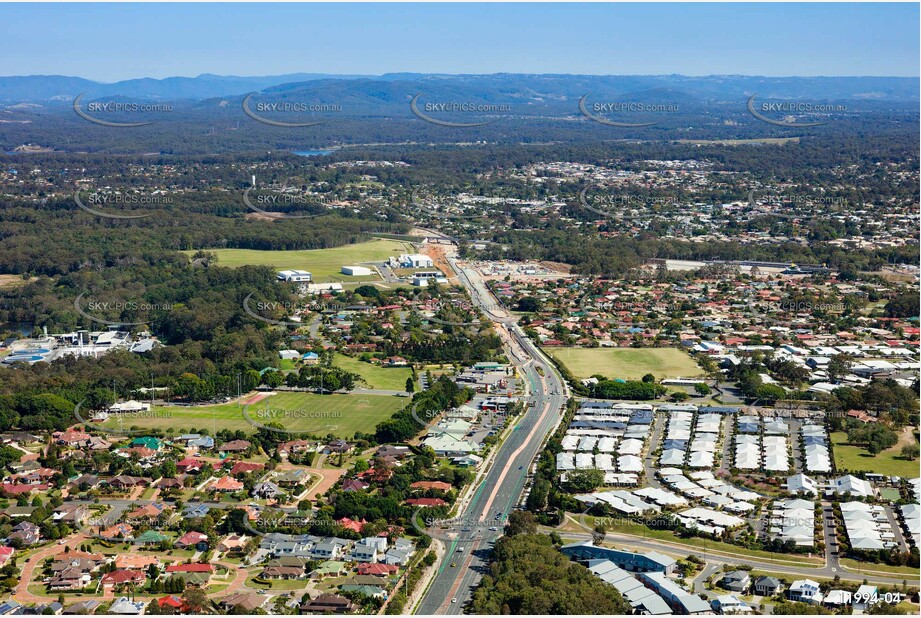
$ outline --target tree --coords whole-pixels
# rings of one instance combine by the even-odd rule
[[[535,515],[528,511],[513,511],[509,516],[504,531],[506,535],[510,537],[522,534],[537,534],[537,521]]]
[[[190,614],[200,614],[204,608],[208,606],[208,597],[203,589],[192,586],[188,586],[182,596],[184,611]]]
[[[702,383],[696,383],[694,387],[696,393],[701,396],[705,396],[710,394],[711,390],[709,386],[705,383],[701,382]]]
[[[648,373],[643,376],[642,375],[641,381],[644,383],[653,383],[655,382],[655,378],[653,374],[649,373]]]
[[[408,393],[414,393],[415,391],[415,383],[412,377],[408,377],[406,381],[405,390]]]
[[[902,447],[901,452],[902,457],[907,458],[909,461],[913,461],[918,458],[921,453],[921,449],[918,444],[907,444]]]
[[[575,493],[586,493],[591,492],[604,484],[604,472],[597,469],[586,469],[584,470],[576,470],[569,473],[566,482],[566,488]]]

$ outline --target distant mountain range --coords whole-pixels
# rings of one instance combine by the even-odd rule
[[[78,95],[85,92],[88,100],[113,97],[149,101],[205,101],[209,99],[241,97],[256,91],[281,98],[359,106],[364,108],[397,104],[404,105],[408,97],[423,91],[427,97],[462,99],[466,101],[509,102],[519,106],[532,105],[555,107],[554,103],[571,107],[571,102],[587,94],[593,98],[619,95],[648,96],[661,101],[734,101],[758,93],[760,99],[782,99],[824,101],[852,101],[908,103],[919,101],[919,79],[899,77],[770,77],[731,75],[692,77],[679,75],[615,76],[532,74],[449,75],[439,74],[397,73],[376,76],[297,73],[283,75],[246,77],[203,74],[196,77],[140,78],[106,84],[78,77],[50,75],[0,77],[0,102],[8,105],[20,103],[54,104],[69,103]]]

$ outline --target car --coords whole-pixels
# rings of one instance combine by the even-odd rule
[[[449,565],[452,567],[456,567],[456,562],[453,562]]]
[[[499,528],[494,526],[489,528],[489,531],[494,531],[494,532],[499,530]]]
[[[452,598],[451,602],[452,604],[457,603],[457,598],[455,597],[453,598]]]
[[[457,547],[459,548],[455,551],[458,553],[462,553],[464,550],[464,548],[462,547]]]
[[[525,467],[522,465],[521,464],[518,468],[518,470],[521,470]]]

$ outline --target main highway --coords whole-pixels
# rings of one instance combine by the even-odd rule
[[[518,327],[515,318],[502,308],[474,270],[460,266],[450,252],[447,258],[473,301],[495,324],[509,358],[528,385],[528,402],[534,404],[520,416],[492,459],[490,468],[474,488],[472,497],[455,516],[468,530],[440,537],[446,548],[443,558],[436,566],[436,572],[415,612],[421,614],[461,614],[487,567],[492,544],[500,536],[504,519],[517,505],[523,492],[532,464],[542,449],[545,439],[559,423],[567,396],[566,384],[546,358]],[[498,529],[490,532],[490,526]]]

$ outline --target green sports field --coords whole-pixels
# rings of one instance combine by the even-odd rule
[[[358,431],[371,433],[379,422],[387,419],[408,404],[408,399],[394,396],[353,394],[318,395],[309,393],[280,392],[246,407],[246,414],[253,423],[245,419],[243,407],[237,404],[185,407],[157,407],[153,410],[162,414],[148,418],[125,417],[121,428],[126,429],[132,427],[165,429],[172,428],[176,434],[205,429],[213,434],[222,429],[241,430],[255,433],[258,424],[263,425],[273,422],[281,424],[285,429],[324,436],[331,434],[343,438],[350,438]],[[115,419],[110,419],[102,426],[114,428],[120,427]]]
[[[316,282],[345,282],[380,281],[379,275],[353,277],[340,274],[341,267],[345,265],[357,265],[363,262],[378,262],[399,254],[416,252],[409,243],[386,239],[375,239],[365,242],[328,249],[310,250],[286,250],[210,249],[218,258],[217,265],[234,268],[245,265],[269,265],[279,270],[292,269],[306,270],[312,273],[312,279]],[[195,251],[186,251],[189,256]]]
[[[590,377],[595,374],[600,374],[611,379],[637,380],[650,373],[657,379],[681,377],[697,377],[704,374],[695,361],[685,351],[675,348],[588,348],[564,347],[562,348],[543,348],[544,352],[552,356],[564,364],[576,377],[581,379]]]
[[[333,364],[338,367],[360,375],[366,382],[369,388],[373,389],[405,391],[406,381],[413,374],[409,367],[399,367],[387,368],[360,361],[358,359],[335,353]]]

